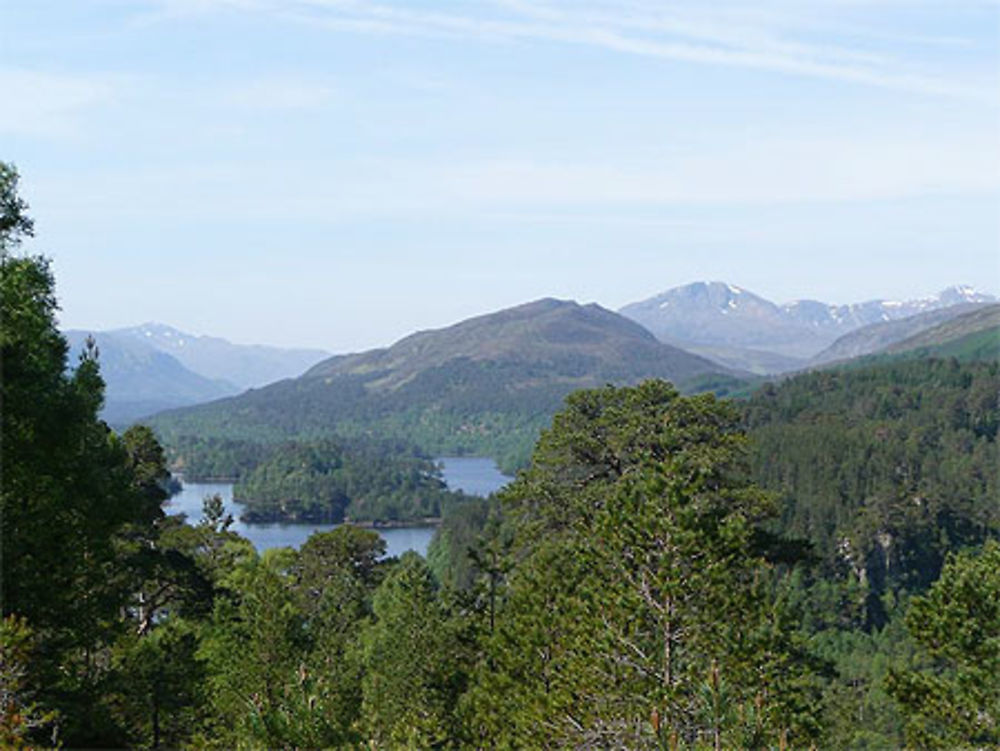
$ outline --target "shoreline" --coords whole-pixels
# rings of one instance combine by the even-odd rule
[[[341,524],[347,524],[367,529],[379,530],[380,529],[400,529],[405,528],[436,527],[440,526],[442,520],[441,517],[424,517],[419,519],[409,520],[377,521],[354,521],[346,519]]]
[[[261,516],[250,513],[241,515],[237,518],[242,524],[251,525],[278,524],[284,526],[349,525],[371,530],[417,528],[435,528],[441,525],[442,517],[423,517],[411,519],[395,520],[358,520],[346,519],[336,520],[325,518],[306,519],[273,515]]]

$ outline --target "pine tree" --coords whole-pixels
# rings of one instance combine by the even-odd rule
[[[906,625],[919,647],[920,660],[912,670],[890,670],[887,682],[889,692],[902,707],[906,720],[906,736],[909,743],[920,748],[984,748],[1000,746],[1000,543],[990,540],[978,552],[968,551],[950,557],[939,579],[926,595],[914,598],[906,615]]]
[[[536,739],[543,745],[654,748],[661,744],[758,745],[785,737],[800,743],[816,734],[810,661],[771,589],[775,579],[757,545],[756,525],[771,513],[769,499],[748,481],[738,414],[711,396],[683,398],[664,382],[648,382],[633,388],[608,388],[573,394],[537,445],[531,468],[501,495],[515,530],[514,561],[496,628],[468,699],[474,731],[502,746],[517,747]]]

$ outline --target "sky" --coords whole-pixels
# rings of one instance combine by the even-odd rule
[[[954,283],[1000,294],[1000,10],[998,0],[660,0],[4,0],[0,7],[0,159],[16,163],[37,232],[24,249],[52,258],[64,327],[100,330],[154,321],[239,342],[318,347],[339,353],[387,345],[407,334],[549,295],[617,308],[693,280],[725,280],[780,303],[807,297],[835,303],[928,296]]]

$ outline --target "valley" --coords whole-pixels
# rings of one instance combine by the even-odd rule
[[[490,456],[509,474],[526,466],[531,448],[568,393],[605,384],[630,385],[652,377],[673,381],[686,393],[749,394],[763,383],[762,377],[661,342],[636,324],[599,306],[547,299],[465,321],[443,329],[416,333],[387,348],[328,358],[300,375],[235,397],[157,415],[149,419],[176,462],[195,478],[227,477],[239,480],[256,518],[289,519],[333,491],[322,484],[299,500],[278,513],[272,503],[292,489],[260,485],[260,478],[277,470],[263,466],[254,474],[264,456],[291,450],[301,453],[296,460],[318,468],[318,454],[307,460],[301,452],[323,440],[345,442],[388,441],[379,451],[427,457],[441,454]],[[873,303],[826,308],[853,311],[855,329],[813,358],[813,367],[844,364],[848,351],[855,357],[899,356],[925,342],[940,345],[970,333],[995,339],[997,305],[964,286],[934,299],[904,304]],[[691,285],[660,297],[679,308],[678,297],[695,294],[697,309],[706,312],[702,293],[725,294],[717,311],[742,311],[730,297],[745,294],[754,309],[778,310],[735,286]],[[740,327],[753,327],[750,320],[713,336],[740,344],[746,354],[767,328],[756,328],[753,337],[738,339]],[[860,325],[873,312],[930,309],[891,321]],[[325,500],[313,513],[335,519],[342,512]],[[431,503],[424,515],[436,516],[441,506]],[[401,512],[391,505],[382,512],[393,519]],[[711,324],[698,328],[708,338]],[[340,449],[329,443],[325,453]],[[957,304],[940,308],[951,298]]]

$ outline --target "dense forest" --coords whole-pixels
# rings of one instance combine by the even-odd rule
[[[372,398],[365,389],[365,378],[344,375],[325,384],[321,392],[287,383],[271,391],[254,390],[242,395],[247,407],[231,417],[228,413],[231,400],[222,400],[188,413],[163,413],[151,421],[173,456],[180,456],[197,467],[197,476],[207,476],[202,467],[218,460],[218,444],[273,444],[291,441],[334,439],[350,442],[372,438],[418,446],[421,453],[432,455],[494,455],[504,471],[512,472],[526,464],[535,439],[566,392],[565,387],[536,388],[522,394],[525,400],[512,409],[509,398],[501,398],[504,374],[491,367],[461,361],[429,372],[407,386],[405,393],[391,393]],[[452,396],[446,409],[430,409],[416,405],[443,386],[460,383],[459,393]],[[216,476],[233,475],[221,471]]]
[[[998,427],[1000,378],[997,361],[961,363],[951,359],[890,361],[799,376],[776,387],[765,386],[742,408],[751,441],[752,475],[760,486],[773,492],[779,512],[770,527],[785,536],[809,541],[815,565],[799,574],[803,622],[819,652],[832,661],[839,677],[826,688],[827,724],[838,729],[842,746],[880,748],[900,746],[906,716],[888,693],[890,673],[927,663],[906,631],[905,619],[910,601],[937,581],[949,556],[964,550],[976,550],[1000,531]],[[922,746],[934,745],[930,740],[911,735],[910,741]],[[954,702],[948,712],[963,706]]]
[[[392,522],[440,517],[443,504],[460,501],[461,496],[447,489],[435,464],[429,459],[388,451],[382,446],[346,448],[341,441],[324,440],[310,443],[287,443],[280,446],[234,486],[236,499],[246,499],[248,520],[301,520],[330,522],[353,521]]]
[[[331,438],[270,443],[245,440],[188,438],[180,440],[167,455],[189,481],[221,479],[233,481],[235,498],[245,506],[244,520],[252,522],[279,521],[341,522],[345,519],[356,522],[389,523],[440,518],[443,506],[463,501],[462,494],[447,490],[435,463],[404,442],[387,440]]]
[[[231,530],[218,498],[206,498],[202,518],[191,524],[163,514],[168,460],[151,429],[137,426],[118,436],[97,418],[103,390],[97,353],[90,347],[72,368],[55,322],[55,283],[47,260],[22,254],[18,242],[32,231],[12,167],[0,163],[2,418],[2,622],[0,634],[0,747],[259,749],[264,748],[628,748],[633,749],[985,747],[1000,746],[1000,554],[997,485],[1000,373],[996,361],[916,360],[804,375],[762,389],[745,403],[681,394],[665,381],[575,391],[542,433],[518,479],[491,499],[438,498],[443,521],[428,554],[389,558],[377,533],[350,524],[313,536],[300,548],[258,552]],[[279,498],[301,495],[284,485],[299,467],[303,484],[320,483],[359,503],[351,482],[374,487],[384,480],[354,476],[360,463],[342,460],[361,446],[313,440],[272,445],[217,442],[190,471],[276,486]],[[393,490],[441,490],[439,480],[413,455],[377,469]]]

